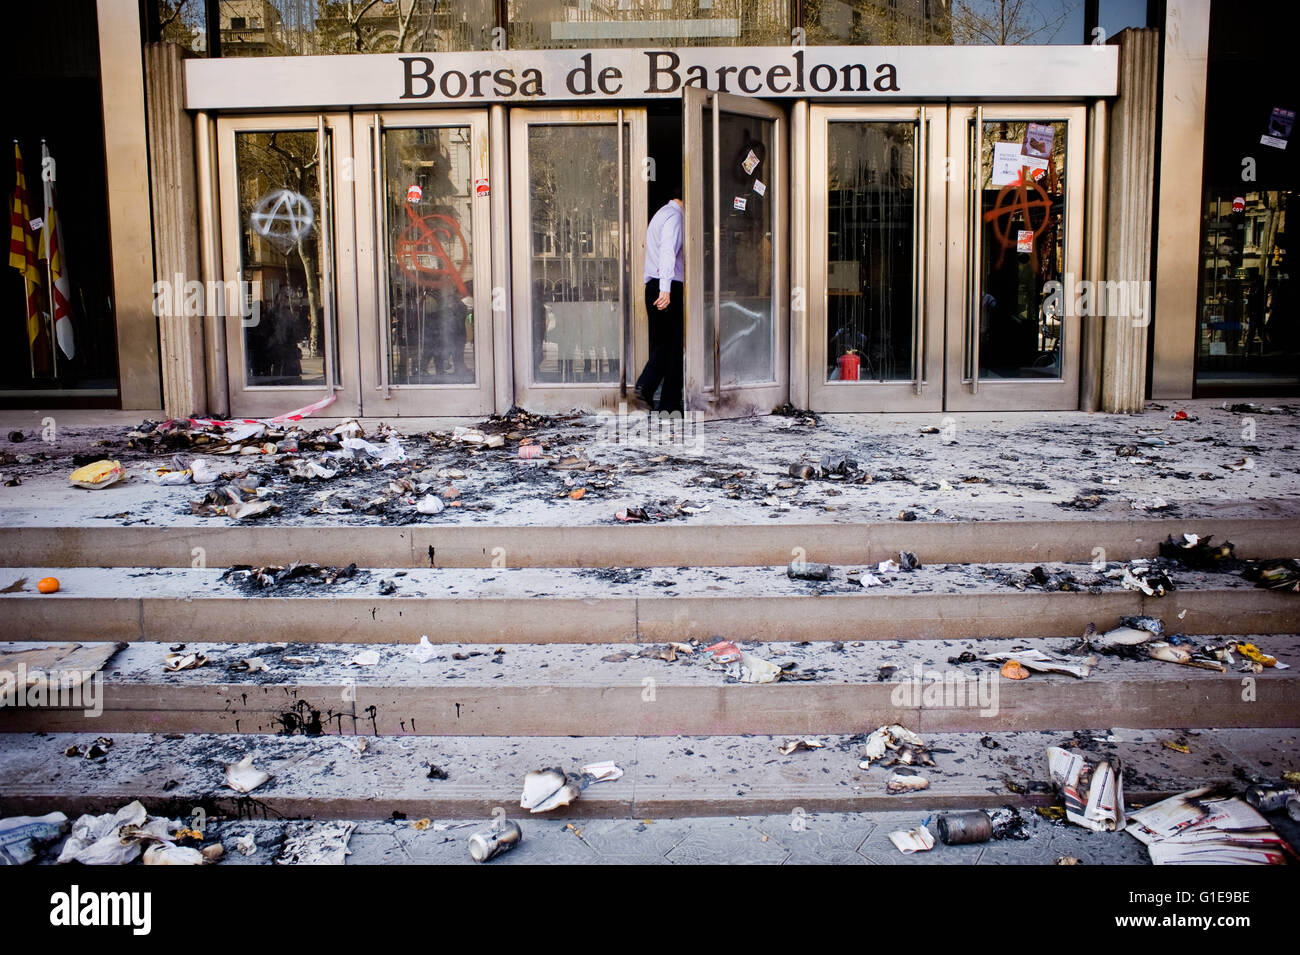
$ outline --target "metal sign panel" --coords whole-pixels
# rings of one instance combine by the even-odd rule
[[[754,97],[823,100],[908,100],[942,98],[1059,99],[1115,96],[1117,89],[1118,47],[1106,45],[1066,46],[745,47],[523,51],[197,59],[186,61],[187,108],[204,110],[471,105],[499,102],[523,104],[596,102],[678,97],[687,85]]]

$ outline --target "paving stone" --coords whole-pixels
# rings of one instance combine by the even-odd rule
[[[345,860],[345,864],[354,865],[378,865],[407,864],[410,860],[393,833],[373,833],[359,834],[354,831],[348,843],[349,854]]]
[[[752,817],[700,820],[687,837],[667,855],[668,860],[676,864],[782,864],[789,855],[788,849],[770,837],[766,837]]]
[[[1097,833],[1072,824],[1053,826],[1049,847],[1053,862],[1062,857],[1073,857],[1085,864],[1098,865],[1150,865],[1147,847],[1126,832],[1106,833]]]
[[[871,817],[875,827],[857,852],[870,861],[880,864],[965,865],[976,864],[983,849],[982,845],[946,846],[939,841],[934,817],[938,814],[918,812],[914,813],[900,812],[896,813],[872,813]],[[935,848],[927,852],[903,853],[890,841],[889,834],[898,830],[908,830],[920,826],[927,817],[931,817],[928,827],[935,840]]]
[[[676,819],[654,820],[624,819],[611,820],[591,819],[575,823],[581,830],[583,841],[601,857],[600,861],[621,863],[633,859],[667,861],[666,856],[690,834],[693,828],[693,821]]]
[[[855,813],[791,813],[764,817],[758,822],[761,830],[789,849],[790,855],[785,864],[863,864],[866,860],[856,852],[876,826],[868,815]]]
[[[875,863],[856,852],[849,852],[840,850],[823,853],[808,851],[792,851],[782,865],[871,865]]]
[[[489,861],[490,865],[564,864],[593,864],[599,861],[599,855],[571,830],[564,828],[568,823],[562,820],[539,820],[535,817],[515,819],[520,823],[523,836],[521,843],[514,849]],[[580,827],[581,821],[573,821],[575,826]]]
[[[468,850],[468,839],[475,832],[489,828],[491,820],[432,820],[430,829],[418,830],[409,822],[395,831],[395,837],[414,864],[454,864],[476,865]],[[445,830],[435,829],[434,825],[446,826]]]
[[[1054,863],[1056,857],[1052,852],[1050,845],[1050,833],[1034,833],[1029,840],[1008,839],[991,841],[983,844],[984,850],[977,861],[978,865],[1044,865]]]

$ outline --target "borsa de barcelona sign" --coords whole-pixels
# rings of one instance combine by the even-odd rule
[[[972,47],[968,46],[864,47],[757,47],[522,51],[207,59],[187,60],[187,106],[192,109],[304,108],[642,100],[681,96],[683,88],[695,86],[717,91],[773,99],[1057,99],[1113,96],[1116,92],[1118,52],[1115,46]]]

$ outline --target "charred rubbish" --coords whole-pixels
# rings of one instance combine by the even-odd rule
[[[272,565],[257,567],[246,565],[233,565],[221,575],[221,579],[230,583],[249,593],[259,594],[278,589],[296,587],[330,586],[341,580],[364,579],[369,571],[359,571],[355,562],[344,567],[324,566],[313,563],[294,563],[286,566]]]

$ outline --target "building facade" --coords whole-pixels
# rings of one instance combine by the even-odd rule
[[[1300,383],[1297,305],[1288,268],[1286,218],[1297,187],[1286,89],[1240,69],[1255,35],[1223,26],[1218,3],[959,0],[612,0],[320,2],[313,0],[83,0],[30,11],[23,27],[56,49],[24,59],[35,92],[13,135],[26,161],[30,227],[43,209],[41,139],[53,159],[77,347],[69,358],[54,331],[55,295],[32,307],[33,275],[57,286],[44,258],[33,274],[10,268],[5,307],[11,341],[0,398],[12,406],[93,405],[246,416],[281,413],[328,396],[334,413],[392,417],[612,408],[625,401],[648,354],[649,321],[642,292],[646,223],[660,205],[679,196],[685,207],[685,397],[688,408],[715,415],[762,413],[786,403],[822,411],[1139,410],[1147,397],[1289,392]],[[73,31],[49,24],[55,6]]]

